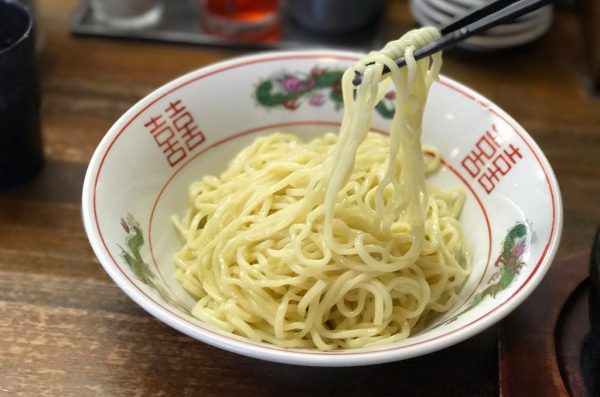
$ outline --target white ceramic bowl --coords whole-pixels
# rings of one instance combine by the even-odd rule
[[[553,18],[553,6],[549,5],[512,21],[495,27],[461,42],[458,46],[465,49],[476,51],[486,51],[502,49],[525,44],[531,42],[540,37],[550,28]],[[440,28],[468,13],[489,3],[492,0],[410,0],[410,6],[411,12],[415,20],[423,26],[434,26]]]
[[[341,104],[337,99],[339,76],[360,54],[335,51],[300,51],[262,54],[234,59],[197,70],[165,85],[138,102],[113,125],[95,151],[85,178],[82,202],[84,223],[91,244],[103,267],[124,292],[155,317],[193,338],[236,353],[267,360],[304,365],[337,366],[364,365],[398,360],[425,354],[459,342],[485,329],[505,316],[521,303],[539,283],[549,267],[557,249],[562,227],[562,205],[558,186],[550,165],[537,145],[521,126],[502,110],[485,98],[453,80],[443,77],[432,87],[424,119],[423,142],[437,146],[443,158],[443,169],[429,180],[431,184],[444,188],[461,186],[468,197],[461,221],[474,253],[474,270],[462,290],[457,306],[424,331],[401,342],[378,347],[332,352],[280,348],[247,340],[212,327],[190,316],[188,309],[194,304],[174,279],[172,256],[181,245],[170,220],[171,214],[183,214],[186,208],[188,184],[206,174],[219,174],[239,150],[260,135],[275,131],[291,132],[307,138],[337,129],[344,113]],[[391,104],[391,95],[380,105],[373,118],[373,129],[382,132],[388,131]]]

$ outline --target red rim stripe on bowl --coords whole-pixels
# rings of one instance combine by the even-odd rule
[[[492,314],[512,300],[524,286],[528,284],[537,272],[548,253],[549,248],[556,235],[556,201],[548,172],[539,156],[532,146],[523,136],[514,125],[487,104],[469,93],[463,87],[441,76],[439,83],[471,100],[499,118],[512,128],[515,133],[526,145],[533,154],[544,174],[549,189],[552,206],[552,224],[549,238],[541,255],[531,274],[527,278],[512,295],[484,314],[459,328],[437,336],[411,344],[365,352],[338,351],[324,352],[279,348],[269,345],[256,343],[242,337],[236,338],[217,333],[207,328],[202,327],[203,331],[213,334],[218,338],[247,343],[259,348],[279,352],[292,352],[303,355],[336,355],[357,356],[367,354],[375,355],[386,352],[400,350],[433,341],[471,327],[478,322]],[[100,228],[96,205],[96,191],[102,167],[111,148],[129,125],[146,110],[158,101],[175,91],[200,79],[226,71],[249,65],[279,60],[329,58],[339,60],[358,60],[355,56],[345,56],[338,54],[321,54],[292,55],[276,56],[245,61],[208,72],[181,83],[161,95],[139,110],[121,129],[110,143],[102,157],[95,177],[93,189],[93,211],[95,224],[106,253],[125,278],[144,296],[164,310],[167,315],[176,317],[193,326],[198,326],[186,318],[164,306],[149,295],[135,283],[121,267],[111,254]]]

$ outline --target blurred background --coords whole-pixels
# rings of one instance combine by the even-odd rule
[[[565,350],[555,339],[560,310],[548,311],[539,297],[554,296],[561,287],[574,289],[587,276],[591,245],[600,220],[600,94],[600,0],[561,0],[537,12],[473,38],[444,55],[443,73],[478,91],[504,109],[528,131],[542,149],[556,173],[564,201],[564,228],[555,266],[563,271],[541,285],[536,306],[520,308],[499,325],[461,344],[425,357],[368,368],[328,369],[293,367],[248,359],[199,343],[158,322],[129,300],[107,276],[91,250],[81,222],[81,189],[88,162],[104,134],[119,117],[146,94],[187,72],[224,59],[257,51],[303,48],[336,48],[370,51],[420,25],[441,25],[489,1],[477,0],[0,0],[0,4],[18,1],[28,6],[34,18],[35,57],[19,57],[25,66],[33,64],[40,86],[27,99],[27,115],[41,118],[29,128],[41,137],[44,166],[10,186],[0,187],[0,396],[138,395],[336,395],[466,395],[470,396],[555,395],[562,375],[573,374],[561,387],[572,395],[586,395],[579,376],[579,345]],[[539,344],[517,344],[527,335],[517,332],[528,326],[552,324],[534,336]],[[12,147],[0,144],[0,174],[14,173],[20,164],[2,165]],[[9,51],[0,42],[0,85],[14,82],[2,72],[3,58]],[[14,114],[4,111],[3,92],[0,88],[0,122]],[[588,329],[583,314],[573,324],[582,331]],[[557,351],[571,361],[559,368]],[[8,130],[0,124],[0,137]],[[0,22],[0,32],[9,22]]]

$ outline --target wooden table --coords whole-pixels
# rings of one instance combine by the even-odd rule
[[[38,15],[42,37],[40,60],[43,91],[43,131],[47,164],[40,178],[0,197],[0,396],[54,396],[331,395],[435,395],[498,396],[497,332],[495,327],[463,343],[428,356],[397,363],[359,368],[309,368],[269,363],[232,354],[200,343],[171,329],[139,308],[109,279],[92,252],[83,229],[80,211],[81,187],[88,160],[107,129],[128,108],[153,89],[190,70],[240,53],[230,50],[123,41],[78,38],[68,35],[68,20],[77,3],[73,0],[38,1]],[[548,157],[558,177],[564,200],[565,225],[558,258],[563,259],[589,248],[595,229],[600,223],[600,102],[586,91],[577,17],[572,11],[560,9],[551,32],[534,45],[495,55],[446,54],[444,73],[474,88],[504,108],[528,130]],[[390,4],[395,28],[387,33],[392,37],[413,26],[405,1]]]

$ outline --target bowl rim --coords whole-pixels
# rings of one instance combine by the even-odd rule
[[[463,95],[507,122],[528,147],[543,170],[549,187],[553,208],[553,218],[551,234],[540,259],[526,280],[508,297],[483,314],[461,327],[441,335],[412,344],[377,350],[347,350],[330,352],[289,350],[223,335],[198,326],[158,303],[144,292],[122,272],[110,254],[99,230],[95,205],[95,190],[99,177],[99,172],[107,154],[114,143],[127,128],[137,114],[142,112],[155,102],[181,87],[193,81],[241,66],[284,59],[313,59],[332,58],[342,60],[356,60],[365,54],[357,52],[322,49],[321,50],[272,51],[237,57],[208,65],[185,74],[161,86],[140,100],[126,112],[112,125],[95,150],[86,172],[82,193],[82,215],[85,231],[95,254],[105,270],[116,284],[135,302],[153,316],[175,329],[195,339],[228,351],[259,359],[283,363],[313,366],[347,366],[368,365],[401,360],[430,353],[455,344],[473,336],[501,320],[525,300],[541,281],[555,257],[562,233],[563,221],[563,207],[559,186],[555,175],[545,155],[524,128],[498,106],[480,94],[457,82],[442,75],[439,82],[446,87]]]

